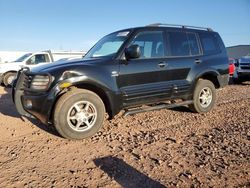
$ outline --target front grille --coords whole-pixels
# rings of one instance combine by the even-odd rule
[[[241,66],[241,69],[250,70],[250,66]]]
[[[250,66],[250,63],[240,63],[240,66]]]
[[[33,77],[33,76],[26,73],[24,73],[23,87],[24,91],[26,89],[30,89],[31,84]]]
[[[240,63],[240,65],[239,65],[241,69],[248,70],[250,70],[250,63]]]
[[[19,71],[18,71],[16,83],[14,83],[14,85],[15,89],[19,90],[23,90],[31,88],[30,87],[30,86],[32,79],[32,75],[28,74],[30,73],[29,69],[25,68],[27,69],[22,69]]]

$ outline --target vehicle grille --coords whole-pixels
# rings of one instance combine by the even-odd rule
[[[240,66],[241,69],[245,69],[250,70],[250,63],[241,63]]]
[[[240,66],[250,66],[250,63],[240,63]]]
[[[20,89],[21,90],[29,90],[30,86],[33,76],[29,74],[29,71],[24,71],[20,70],[17,75],[17,79],[16,83],[14,87],[18,90]]]
[[[32,83],[33,76],[26,73],[24,73],[23,87],[24,91],[26,89],[30,89],[31,81]]]
[[[250,65],[249,67],[245,66],[241,66],[241,69],[250,70]]]

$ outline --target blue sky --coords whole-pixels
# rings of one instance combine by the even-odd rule
[[[35,51],[48,49],[57,50],[87,50],[98,40],[103,36],[114,31],[130,27],[143,26],[148,24],[157,22],[192,25],[199,26],[208,26],[219,32],[224,41],[226,46],[242,44],[250,44],[250,0],[152,0],[128,0],[124,1],[114,0],[0,0],[0,50],[8,50]]]

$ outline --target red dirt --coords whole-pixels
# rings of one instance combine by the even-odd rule
[[[119,114],[111,121],[106,121],[100,132],[92,138],[78,141],[67,140],[59,137],[53,127],[44,125],[34,120],[21,119],[16,110],[11,99],[10,90],[0,87],[0,125],[1,129],[0,146],[0,187],[133,187],[233,187],[250,187],[250,84],[229,86],[217,92],[218,96],[217,106],[210,112],[206,114],[197,114],[190,112],[186,107],[144,113],[124,118]]]

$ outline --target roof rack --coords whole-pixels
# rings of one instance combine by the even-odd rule
[[[202,27],[193,26],[185,25],[171,24],[156,23],[152,24],[146,26],[148,27],[157,27],[161,26],[174,27],[188,28],[197,29],[201,29],[209,31],[214,31],[210,28]]]

